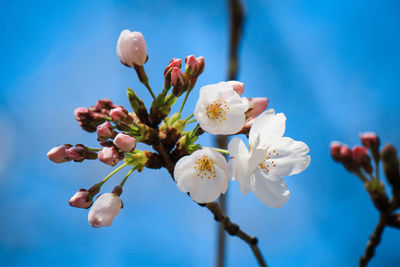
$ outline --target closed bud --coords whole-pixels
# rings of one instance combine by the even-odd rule
[[[382,150],[381,152],[381,156],[383,164],[384,171],[387,179],[394,189],[400,189],[400,181],[399,164],[399,160],[397,154],[396,148],[392,145],[391,144],[387,144]]]
[[[371,174],[373,169],[371,163],[367,148],[360,146],[355,146],[352,151],[352,154],[353,160],[355,163],[357,165],[363,168],[366,172]]]
[[[237,81],[228,81],[228,83],[232,85],[234,90],[235,91],[240,95],[242,95],[244,91],[245,87],[244,83]]]
[[[185,80],[184,76],[179,68],[173,68],[171,72],[171,84],[173,87],[173,93],[175,96],[179,96],[183,94],[187,88],[185,88]]]
[[[136,146],[136,142],[137,142],[135,138],[123,133],[118,133],[113,142],[115,146],[119,148],[121,151],[126,152],[130,152],[134,150]]]
[[[114,166],[121,160],[122,160],[124,156],[116,147],[112,146],[110,147],[103,147],[103,148],[98,154],[98,159],[104,163],[109,165]]]
[[[360,134],[360,138],[363,145],[364,146],[370,149],[372,154],[375,161],[378,161],[379,159],[379,149],[380,141],[378,136],[373,132],[368,132]]]
[[[108,99],[99,99],[95,107],[97,111],[98,110],[104,110],[102,109],[108,110],[112,110],[110,109],[114,108],[118,106],[114,105],[112,101]]]
[[[74,110],[74,116],[79,123],[81,127],[85,130],[89,132],[93,132],[96,131],[97,126],[104,122],[106,120],[107,114],[102,113],[102,111],[106,111],[105,109],[99,110],[100,112],[91,111],[98,109],[95,107],[90,108],[92,109],[81,107]]]
[[[105,193],[100,195],[95,202],[91,208],[89,212],[88,217],[89,224],[95,228],[103,227],[111,225],[115,217],[120,211],[123,205],[120,197],[112,193]]]
[[[360,134],[360,137],[363,145],[368,148],[375,148],[379,147],[380,143],[379,137],[373,132],[368,132]]]
[[[197,58],[194,57],[194,55],[189,55],[191,56],[187,56],[185,60],[185,72],[188,76],[193,77],[198,77],[203,71],[205,66],[205,62],[203,57],[202,56]]]
[[[171,73],[171,85],[175,87],[180,87],[184,85],[184,82],[183,75],[180,69],[175,67],[173,67]]]
[[[256,117],[263,112],[264,112],[268,105],[268,98],[258,97],[254,98],[250,98],[248,99],[249,103],[249,108],[246,113],[246,118],[254,118]]]
[[[71,160],[66,153],[65,150],[71,147],[71,145],[67,144],[65,145],[63,145],[52,148],[47,154],[47,157],[52,161],[56,163],[62,163],[67,162]]]
[[[180,69],[182,65],[182,61],[181,59],[173,58],[169,63],[165,70],[164,71],[164,75],[165,79],[169,79],[168,77],[170,73],[173,68],[177,68]]]
[[[107,121],[102,124],[98,126],[97,127],[97,131],[98,141],[106,140],[114,136],[115,132],[113,128],[113,127],[110,122]]]
[[[121,106],[117,106],[119,107],[113,108],[110,112],[110,116],[113,121],[120,122],[125,122],[129,123],[133,121],[132,117],[129,116],[129,112],[124,108]]]
[[[336,141],[332,141],[330,145],[330,149],[331,157],[337,162],[341,163],[347,170],[351,172],[355,172],[359,171],[360,167],[354,162],[351,149],[346,145],[340,143]]]
[[[339,162],[341,161],[341,150],[342,144],[336,141],[332,141],[330,145],[330,150],[331,156],[334,161]]]
[[[143,35],[139,32],[132,32],[126,29],[122,31],[119,37],[116,50],[118,56],[123,64],[129,67],[141,66],[144,65],[147,59],[147,52],[146,43]]]
[[[76,145],[71,147],[65,150],[65,152],[68,157],[76,162],[82,162],[86,157],[88,150],[84,145],[78,144]]]
[[[384,184],[378,180],[377,179],[373,179],[365,183],[365,187],[368,192],[369,192],[371,200],[372,200],[374,205],[379,211],[384,212],[388,209],[389,205],[389,200],[386,194]]]
[[[90,207],[92,205],[93,201],[92,197],[87,189],[80,189],[79,191],[74,194],[75,195],[71,197],[69,201],[69,205],[73,207],[82,208],[86,209]]]
[[[91,117],[90,116],[91,111],[87,108],[83,107],[79,107],[74,110],[74,116],[77,121],[82,121],[87,119]]]

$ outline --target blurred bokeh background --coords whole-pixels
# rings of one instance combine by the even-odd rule
[[[229,32],[227,1],[106,1],[16,1],[0,2],[0,131],[1,135],[0,172],[0,266],[213,266],[215,259],[216,241],[216,225],[211,214],[178,190],[166,171],[146,170],[129,178],[122,196],[125,206],[110,228],[94,229],[87,224],[87,211],[69,207],[67,201],[80,187],[90,187],[113,169],[97,161],[56,165],[47,159],[46,152],[54,146],[66,143],[81,143],[96,147],[96,136],[80,129],[73,116],[75,107],[94,105],[99,98],[109,98],[116,103],[129,107],[125,88],[130,85],[149,104],[150,97],[132,70],[122,65],[114,53],[119,32],[125,28],[143,32],[148,45],[149,61],[145,66],[153,89],[161,90],[163,79],[162,72],[172,57],[205,56],[206,68],[196,87],[224,80],[226,76]],[[343,1],[245,1],[246,19],[241,50],[239,79],[246,84],[245,96],[267,96],[270,100],[270,106],[287,115],[287,136],[304,141],[310,146],[312,163],[304,173],[286,179],[292,195],[289,201],[281,210],[264,207],[252,194],[242,198],[236,183],[231,183],[228,196],[228,213],[246,232],[258,236],[265,257],[271,266],[355,266],[378,219],[378,215],[360,181],[330,159],[329,142],[335,139],[352,145],[359,144],[358,134],[363,131],[377,131],[382,141],[400,145],[400,67],[400,5],[398,1]],[[371,266],[399,266],[400,231],[387,228]],[[249,247],[237,238],[228,237],[227,266],[257,266]],[[121,172],[105,185],[104,191],[110,190],[123,178]],[[191,96],[185,112],[190,113],[198,94],[197,90]],[[200,139],[204,145],[213,145],[212,137],[206,134]]]

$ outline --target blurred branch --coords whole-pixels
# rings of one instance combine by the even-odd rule
[[[368,265],[369,262],[372,258],[374,256],[376,247],[380,244],[382,234],[386,226],[390,226],[396,228],[400,228],[400,218],[399,213],[392,215],[392,212],[398,208],[399,204],[398,200],[400,192],[396,190],[393,190],[393,195],[389,207],[385,210],[380,212],[380,217],[378,223],[370,237],[370,238],[365,249],[364,254],[360,257],[359,264],[360,267],[364,267]]]
[[[240,0],[228,0],[228,5],[230,21],[230,29],[229,52],[227,80],[235,80],[237,76],[239,63],[238,58],[239,46],[242,33],[244,14],[242,6]],[[226,238],[223,224],[219,224],[218,228],[217,255],[216,267],[223,267],[225,264]],[[227,136],[223,135],[216,136],[216,141],[217,147],[221,148],[226,149],[227,145]],[[227,193],[220,196],[219,202],[222,213],[226,213],[227,207]]]

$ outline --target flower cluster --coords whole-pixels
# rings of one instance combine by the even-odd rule
[[[165,167],[176,181],[179,190],[188,194],[195,201],[202,204],[212,202],[227,191],[230,178],[238,182],[243,195],[253,191],[257,198],[267,206],[279,208],[288,200],[289,192],[282,177],[300,173],[310,164],[309,148],[306,144],[284,136],[286,117],[281,113],[277,113],[272,109],[266,111],[269,101],[266,97],[247,98],[243,96],[245,88],[243,82],[229,81],[206,85],[200,88],[199,95],[194,112],[186,118],[180,117],[186,102],[205,66],[204,57],[186,56],[184,69],[181,59],[173,58],[164,70],[164,84],[158,95],[154,94],[143,66],[148,59],[145,39],[141,33],[124,30],[119,37],[116,51],[121,62],[136,71],[139,80],[154,98],[149,110],[136,92],[129,88],[127,90],[131,111],[106,99],[99,100],[95,106],[77,108],[74,113],[76,119],[84,130],[96,133],[100,148],[91,148],[81,144],[73,146],[68,144],[55,147],[48,152],[48,158],[57,164],[70,161],[81,162],[86,159],[96,159],[113,167],[123,160],[123,163],[103,179],[88,189],[81,189],[70,199],[69,204],[74,207],[89,209],[88,222],[94,227],[109,226],[122,207],[121,195],[123,186],[130,175],[135,171],[141,171],[145,168],[159,169]],[[197,143],[198,137],[205,132],[216,135],[235,135],[244,134],[249,140],[249,150],[242,140],[236,137],[231,140],[228,150],[204,147]],[[118,186],[114,188],[113,192],[101,194],[96,201],[92,200],[100,191],[103,184],[119,171],[128,166],[132,167]],[[136,148],[138,141],[151,146],[153,151],[143,151]],[[174,106],[181,96],[185,96],[178,111],[172,112]],[[230,154],[229,163],[220,152]],[[196,122],[195,127],[189,127]]]

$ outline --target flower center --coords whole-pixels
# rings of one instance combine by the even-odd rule
[[[275,168],[277,165],[276,161],[272,160],[274,158],[280,155],[279,154],[279,153],[274,150],[271,152],[267,152],[267,154],[266,158],[262,162],[258,163],[258,167],[263,170],[267,172],[268,173],[270,172],[271,168]]]
[[[208,117],[217,121],[220,122],[226,119],[225,116],[226,111],[230,109],[229,108],[227,105],[227,101],[223,101],[219,99],[218,100],[214,100],[208,107],[207,112]]]
[[[206,156],[202,156],[195,162],[195,166],[193,167],[196,171],[197,169],[197,176],[201,177],[199,178],[203,178],[207,177],[209,180],[211,177],[216,178],[216,176],[212,160],[210,159]]]

